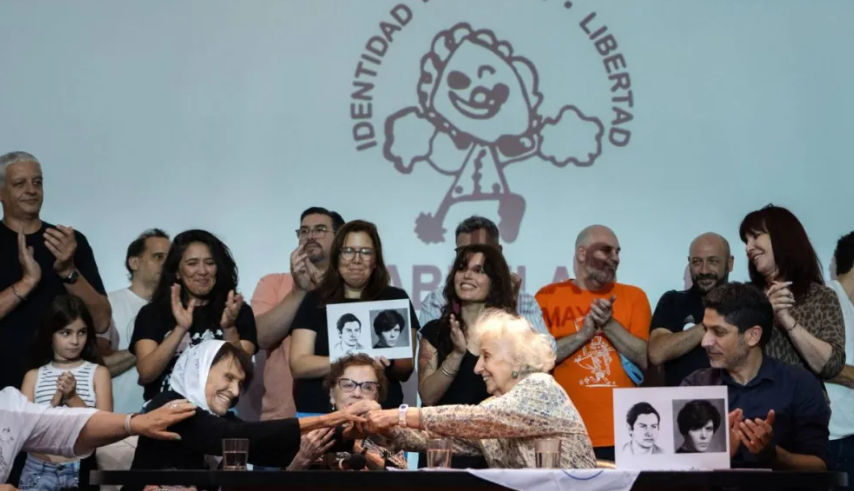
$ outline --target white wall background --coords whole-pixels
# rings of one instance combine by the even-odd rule
[[[444,272],[452,257],[452,243],[425,245],[414,235],[414,220],[421,211],[433,211],[453,180],[421,163],[410,176],[398,173],[377,148],[357,153],[351,134],[350,96],[355,68],[365,44],[398,1],[343,0],[1,1],[0,6],[0,151],[27,150],[41,159],[46,177],[45,220],[74,226],[89,236],[108,290],[126,285],[123,262],[126,246],[142,229],[157,226],[174,234],[194,226],[217,233],[232,248],[240,269],[242,290],[249,295],[262,274],[286,270],[300,211],[316,204],[339,210],[346,219],[366,218],[379,224],[389,263],[397,266],[404,287],[411,291],[413,264],[436,265]],[[854,97],[852,64],[854,3],[846,0],[759,0],[608,2],[576,1],[569,10],[558,0],[401,0],[414,12],[411,22],[395,34],[375,81],[373,122],[380,131],[384,117],[414,102],[419,63],[437,32],[463,20],[494,31],[538,67],[545,116],[568,102],[608,122],[611,117],[607,76],[599,56],[578,23],[590,12],[598,13],[591,27],[607,26],[617,39],[631,76],[634,100],[631,144],[621,149],[607,143],[594,166],[560,168],[536,159],[506,168],[510,188],[526,197],[528,206],[518,241],[504,246],[512,266],[526,266],[526,289],[532,292],[552,280],[556,266],[570,266],[574,237],[583,226],[600,221],[613,227],[624,246],[619,280],[644,287],[653,305],[665,290],[681,287],[689,240],[708,229],[722,233],[734,244],[737,280],[747,275],[737,229],[745,213],[771,202],[789,207],[802,219],[827,269],[836,239],[854,227],[851,200]],[[458,221],[474,212],[497,219],[493,201],[455,207],[444,224],[451,232]]]

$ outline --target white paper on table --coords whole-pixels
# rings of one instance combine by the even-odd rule
[[[539,469],[468,469],[468,472],[482,479],[519,491],[546,491],[561,490],[584,491],[630,491],[640,471],[634,470],[590,469],[569,470]]]

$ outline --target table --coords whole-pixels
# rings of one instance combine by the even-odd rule
[[[305,490],[315,491],[358,488],[376,490],[400,490],[414,491],[437,489],[445,491],[468,490],[494,491],[509,489],[464,471],[410,471],[390,472],[302,471],[279,472],[273,471],[156,471],[141,470],[137,471],[91,471],[91,484],[130,484],[193,485],[209,487],[221,486],[223,491],[286,489],[290,491]],[[731,470],[708,472],[665,472],[651,471],[639,472],[631,491],[736,488],[748,490],[765,490],[793,488],[826,490],[847,487],[847,474],[835,472],[800,472],[749,470]],[[557,470],[536,472],[564,472]],[[602,472],[621,472],[608,470]]]

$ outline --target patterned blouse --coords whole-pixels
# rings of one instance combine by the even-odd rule
[[[845,328],[840,304],[837,296],[833,289],[816,283],[812,284],[803,301],[796,304],[791,310],[791,314],[797,322],[813,336],[830,344],[832,348],[832,353],[827,363],[817,375],[822,379],[831,379],[840,373],[845,363]],[[797,349],[787,334],[780,330],[775,328],[765,349],[765,353],[790,365],[801,367],[811,372],[813,371],[800,355]]]
[[[425,431],[396,427],[392,434],[392,447],[414,451],[425,450],[428,437],[445,436],[454,441],[454,455],[483,455],[491,468],[535,468],[535,440],[543,438],[556,438],[561,440],[561,467],[567,469],[595,468],[596,464],[593,448],[586,429],[577,410],[563,388],[549,374],[535,373],[520,381],[506,394],[488,399],[477,405],[452,405],[420,408],[421,425]]]

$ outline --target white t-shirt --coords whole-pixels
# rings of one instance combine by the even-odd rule
[[[854,390],[838,384],[827,383],[826,386],[831,403],[831,417],[829,425],[830,440],[835,440],[854,435]],[[842,286],[836,279],[827,284],[837,293],[842,309],[846,340],[845,353],[848,366],[854,364],[854,306]]]
[[[110,329],[118,334],[118,346],[117,350],[127,350],[132,336],[136,317],[142,307],[147,304],[148,300],[141,298],[128,288],[108,293],[108,297],[112,310],[112,321]],[[113,379],[113,390],[114,412],[123,413],[131,413],[140,412],[143,402],[143,387],[138,384],[139,377],[136,365],[124,373]]]
[[[89,455],[75,455],[73,448],[82,429],[90,418],[97,410],[89,408],[72,408],[43,406],[29,402],[26,397],[13,387],[7,387],[0,392],[0,483],[5,483],[13,466],[15,457],[20,451],[42,453],[67,457],[85,458]]]

